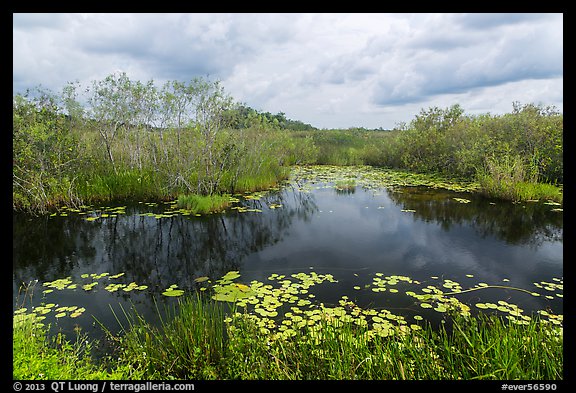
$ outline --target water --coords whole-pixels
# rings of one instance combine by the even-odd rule
[[[512,286],[539,292],[553,298],[539,297],[510,289],[487,289],[459,295],[459,299],[468,303],[506,301],[520,305],[526,312],[546,309],[563,314],[562,298],[536,287],[535,283],[563,277],[563,215],[542,202],[514,203],[486,199],[466,193],[457,193],[423,187],[365,188],[358,186],[353,191],[337,191],[330,182],[306,183],[301,181],[288,184],[257,199],[243,199],[236,205],[261,210],[244,212],[232,209],[225,213],[199,217],[177,214],[159,218],[152,215],[173,211],[170,204],[134,203],[126,206],[124,213],[88,221],[86,217],[110,210],[111,206],[84,214],[70,212],[65,216],[39,217],[17,214],[13,216],[13,293],[15,305],[22,302],[22,285],[39,280],[34,287],[33,302],[84,307],[86,311],[76,318],[47,319],[56,328],[71,331],[76,324],[97,337],[103,332],[96,320],[114,332],[120,329],[117,317],[125,310],[135,306],[148,320],[157,321],[157,306],[174,301],[160,294],[173,283],[190,292],[201,286],[194,279],[206,276],[214,280],[233,270],[241,272],[240,282],[249,283],[252,279],[265,282],[272,273],[289,275],[300,272],[331,273],[338,282],[321,284],[311,289],[317,303],[336,304],[344,294],[363,307],[387,308],[396,313],[423,313],[412,297],[373,292],[370,287],[375,274],[408,276],[423,283],[441,286],[444,279],[455,280],[465,289],[480,283]],[[90,292],[79,287],[42,294],[42,283],[69,277],[75,282],[89,282],[82,275],[104,272],[126,274],[117,281],[149,286],[145,291],[105,291],[106,277]],[[466,198],[470,203],[460,203],[456,198]]]

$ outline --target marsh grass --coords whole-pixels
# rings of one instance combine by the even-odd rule
[[[195,292],[181,297],[161,312],[157,305],[160,324],[152,324],[134,309],[115,317],[121,327],[120,334],[113,334],[103,326],[110,345],[106,356],[96,359],[92,356],[93,344],[78,330],[76,340],[69,341],[61,334],[50,336],[47,327],[38,323],[35,313],[18,312],[14,317],[13,349],[14,379],[175,379],[310,380],[446,380],[501,379],[563,380],[563,328],[535,316],[521,325],[496,314],[480,313],[475,316],[446,313],[440,327],[433,327],[423,319],[416,325],[397,324],[382,336],[357,319],[340,319],[329,313],[317,318],[321,314],[309,313],[290,334],[266,334],[259,321],[240,309],[236,303],[220,302],[202,293]]]
[[[116,364],[115,370],[109,370],[105,365],[95,362],[92,356],[95,344],[86,334],[82,333],[79,329],[75,329],[76,339],[70,340],[63,333],[50,334],[50,327],[41,323],[39,318],[32,313],[19,318],[15,317],[13,324],[13,380],[61,380],[90,379],[117,379],[127,375],[128,369]]]
[[[230,195],[214,195],[204,196],[192,194],[193,195],[180,195],[177,200],[177,207],[189,210],[197,214],[204,214],[218,212],[222,211],[231,205],[230,199]]]
[[[494,157],[487,158],[485,167],[477,170],[476,177],[480,185],[480,192],[490,197],[504,199],[513,201],[542,200],[551,200],[557,202],[562,203],[563,199],[563,194],[560,188],[554,185],[546,183],[540,183],[536,181],[537,176],[533,175],[528,175],[526,165],[520,156],[514,156],[507,155],[498,158]]]
[[[446,325],[451,327],[436,329],[424,322],[418,330],[400,327],[387,337],[369,334],[367,327],[354,323],[323,319],[295,331],[292,336],[277,339],[265,334],[253,319],[237,316],[226,322],[224,308],[213,301],[194,296],[181,300],[170,321],[166,321],[158,328],[153,328],[141,318],[133,319],[131,325],[119,342],[124,359],[132,359],[144,379],[193,378],[203,379],[284,380],[330,380],[353,379],[406,380],[471,379],[539,379],[555,380],[563,378],[563,339],[560,328],[534,319],[526,325],[512,324],[500,316],[480,314],[476,317],[446,316]]]
[[[167,306],[162,315],[160,326],[153,326],[136,312],[124,312],[123,318],[128,322],[122,325],[124,333],[120,336],[115,336],[108,334],[118,347],[122,359],[129,362],[138,371],[137,375],[146,379],[168,379],[173,377],[185,379],[218,379],[216,368],[221,362],[224,355],[225,341],[224,309],[222,303],[201,300],[199,293],[195,295],[179,299],[176,305],[171,308]]]
[[[82,176],[82,179],[77,182],[77,190],[79,198],[86,203],[92,203],[102,201],[137,199],[142,200],[166,198],[160,180],[154,172],[148,171],[125,170],[117,173],[97,173]]]
[[[563,194],[560,188],[554,185],[545,183],[539,183],[523,181],[514,182],[496,178],[486,175],[478,175],[478,179],[480,184],[480,192],[488,197],[514,201],[542,200],[546,200],[563,203]]]
[[[290,174],[290,167],[272,167],[265,170],[263,169],[260,173],[249,175],[240,176],[233,184],[230,184],[229,189],[232,189],[236,193],[243,193],[260,191],[275,187],[283,180],[287,179]]]
[[[562,330],[545,323],[541,323],[537,318],[524,325],[510,324],[495,316],[480,314],[474,319],[454,318],[452,334],[448,334],[444,329],[432,335],[439,358],[444,360],[445,368],[449,368],[449,374],[464,379],[550,379],[563,379],[563,341]]]
[[[541,325],[535,321],[527,325],[512,325],[495,316],[481,316],[477,318],[454,317],[454,325],[459,328],[452,330],[442,329],[437,331],[425,325],[423,329],[403,334],[399,331],[390,337],[367,336],[365,329],[352,323],[339,325],[323,320],[319,325],[301,331],[289,340],[269,342],[250,339],[255,335],[236,336],[232,345],[239,345],[232,353],[236,355],[235,370],[239,373],[236,377],[254,379],[381,379],[389,380],[488,379],[562,379],[562,339],[550,325]],[[253,369],[242,368],[243,362],[259,364]],[[258,375],[255,370],[265,370]]]
[[[335,188],[337,192],[350,193],[354,192],[356,188],[356,181],[353,179],[346,179],[342,180],[339,180],[335,182]]]

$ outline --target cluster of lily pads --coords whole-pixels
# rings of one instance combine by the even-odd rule
[[[47,288],[42,291],[43,296],[55,291],[72,290],[76,290],[81,289],[86,292],[93,291],[98,286],[111,293],[119,291],[130,292],[134,290],[141,291],[147,290],[148,286],[144,285],[139,285],[134,282],[124,283],[111,282],[110,280],[116,280],[125,275],[125,273],[120,273],[112,275],[108,272],[104,272],[99,274],[81,274],[82,282],[74,282],[71,276],[44,283],[41,286]],[[43,326],[42,322],[50,312],[54,312],[54,317],[58,319],[65,317],[76,318],[82,315],[86,310],[85,308],[73,305],[69,306],[60,306],[54,303],[47,303],[43,302],[38,306],[33,306],[30,310],[26,307],[22,306],[18,307],[14,314],[14,324],[16,325],[30,319],[38,325]]]
[[[411,330],[417,330],[422,328],[419,322],[425,318],[417,314],[410,317],[396,314],[386,309],[363,308],[354,303],[347,295],[342,296],[336,305],[313,302],[314,295],[308,291],[312,286],[325,282],[336,282],[333,276],[310,273],[297,273],[289,276],[274,274],[268,277],[268,284],[253,280],[249,285],[233,282],[240,276],[239,272],[230,272],[214,286],[214,300],[233,302],[240,309],[226,320],[230,322],[235,318],[242,318],[251,320],[271,339],[287,338],[295,335],[297,330],[302,328],[313,329],[321,325],[322,320],[337,324],[349,323],[368,328],[365,333],[368,339],[378,335],[384,337],[396,334],[404,334]],[[465,316],[471,316],[471,307],[457,299],[454,295],[487,288],[504,288],[529,292],[535,297],[541,294],[514,287],[481,283],[465,290],[459,283],[445,278],[440,285],[429,285],[421,289],[420,293],[408,290],[402,291],[398,288],[410,285],[423,285],[420,281],[404,276],[393,275],[384,277],[384,273],[376,273],[371,284],[362,288],[355,285],[354,290],[369,289],[374,292],[389,292],[413,297],[422,309],[427,309],[442,313],[455,313]],[[476,303],[475,307],[480,312],[491,310],[503,313],[511,323],[528,324],[532,317],[523,313],[524,309],[500,299],[497,305],[490,303]],[[542,322],[562,326],[563,317],[541,309],[538,313]],[[546,283],[547,290],[563,290],[562,279],[555,278],[556,283]]]
[[[398,186],[424,186],[434,188],[440,188],[460,192],[470,192],[479,190],[479,184],[475,182],[459,180],[460,181],[451,181],[436,175],[413,173],[405,171],[394,170],[363,165],[361,166],[347,166],[315,165],[313,166],[297,166],[292,169],[291,176],[291,180],[296,183],[333,183],[335,187],[345,184],[354,184],[368,190],[376,190],[384,187],[388,188]],[[308,191],[305,186],[302,191]]]
[[[332,274],[319,274],[314,271],[289,274],[271,274],[265,282],[254,280],[248,283],[236,282],[241,276],[240,271],[231,271],[213,282],[209,277],[199,277],[194,280],[203,292],[207,291],[213,300],[233,304],[233,312],[226,320],[229,324],[235,317],[253,321],[261,331],[272,339],[288,338],[297,334],[298,329],[315,329],[327,320],[336,326],[348,323],[363,327],[368,339],[375,336],[385,337],[421,329],[420,322],[425,318],[417,314],[410,317],[396,314],[386,309],[364,308],[359,306],[346,295],[341,296],[337,304],[330,305],[317,301],[311,290],[315,285],[338,282]],[[414,297],[414,310],[420,309],[442,313],[455,313],[466,316],[471,315],[471,306],[458,300],[455,295],[490,288],[497,288],[521,291],[536,296],[543,296],[538,292],[502,284],[492,285],[481,283],[465,289],[458,282],[433,276],[438,283],[425,286],[422,282],[406,276],[375,273],[371,283],[362,287],[354,286],[354,290],[369,290],[376,293],[386,292],[400,296]],[[89,292],[98,287],[110,292],[121,291],[125,292],[147,290],[147,286],[134,283],[115,282],[125,273],[112,275],[106,272],[98,274],[85,274],[81,276],[82,282],[73,282],[71,277],[43,283],[44,293],[49,293],[54,290],[83,290]],[[30,318],[39,323],[52,311],[57,319],[67,316],[75,319],[87,310],[77,306],[61,306],[51,303],[44,303],[31,309],[20,307],[14,313],[14,324]],[[528,324],[533,317],[525,314],[523,309],[504,300],[500,300],[495,303],[474,303],[477,312],[501,312],[511,323]],[[557,298],[563,298],[563,278],[554,279],[532,284],[536,287],[550,293],[555,292]],[[563,317],[546,310],[538,310],[539,317],[542,322],[562,326]],[[173,284],[162,292],[163,296],[176,297],[183,296],[187,291]],[[410,289],[416,286],[419,292]],[[546,295],[550,299],[555,297]]]
[[[334,188],[338,191],[344,189],[349,185],[358,186],[366,190],[377,192],[383,188],[394,189],[398,192],[398,187],[413,187],[418,186],[464,193],[471,193],[479,191],[480,187],[478,182],[466,180],[450,180],[435,174],[413,173],[412,172],[367,166],[348,166],[315,165],[311,166],[299,166],[293,167],[290,180],[302,192],[309,192],[315,188]],[[544,201],[544,205],[552,206],[551,212],[563,212],[562,204],[554,201]],[[454,197],[455,201],[463,204],[470,203],[470,199]],[[542,202],[539,200],[528,200],[525,202]],[[406,209],[402,212],[415,212],[410,209]],[[490,202],[493,206],[496,202]]]
[[[311,166],[296,166],[292,168],[291,175],[287,182],[301,192],[309,192],[315,188],[333,188],[337,191],[353,190],[358,186],[366,190],[378,191],[384,188],[394,188],[400,186],[422,186],[437,189],[444,189],[457,192],[473,192],[478,190],[480,185],[476,182],[461,180],[456,181],[448,180],[437,175],[413,173],[409,172],[368,166],[346,166],[315,165]],[[84,215],[86,221],[94,221],[104,218],[111,218],[126,213],[126,206],[109,206],[97,207],[82,205],[76,208],[63,206],[59,212],[52,213],[51,216],[68,216],[73,214]],[[177,200],[160,202],[139,202],[142,206],[150,208],[164,207],[163,212],[143,212],[138,214],[142,216],[152,217],[158,219],[167,218],[179,215],[199,217],[203,215],[177,206]],[[254,212],[259,213],[262,209],[247,206],[245,202],[262,200],[269,192],[278,191],[280,187],[274,187],[267,190],[230,195],[230,202],[233,206],[229,209],[242,213]],[[553,207],[552,212],[563,212],[560,203],[549,201],[544,203]],[[453,200],[460,203],[470,203],[470,199],[454,197]],[[270,203],[267,208],[272,209],[281,208],[282,204]],[[538,200],[530,200],[526,202],[538,202]],[[415,212],[407,209],[402,212]]]
[[[87,310],[83,307],[75,306],[60,306],[54,303],[48,303],[33,308],[29,313],[27,307],[19,307],[14,313],[13,323],[15,326],[28,320],[32,320],[36,326],[41,326],[43,325],[42,321],[46,318],[46,313],[55,312],[54,317],[58,319],[65,317],[76,318],[82,315]]]
[[[92,282],[77,283],[73,282],[70,276],[65,278],[43,283],[43,286],[49,288],[44,290],[43,291],[44,295],[54,291],[54,289],[58,290],[71,289],[69,290],[77,289],[79,285],[84,291],[90,291],[100,284],[99,279],[106,278],[109,280],[113,280],[122,277],[126,273],[122,273],[111,275],[107,272],[97,274],[82,274],[81,278]],[[133,282],[128,284],[120,283],[109,283],[103,288],[109,292],[114,292],[121,290],[128,292],[135,290],[144,290],[148,288],[146,285],[138,285]]]
[[[62,206],[59,211],[50,214],[51,218],[56,216],[65,217],[76,215],[83,216],[85,220],[91,222],[107,218],[112,218],[126,214],[126,210],[127,206],[97,206],[82,205],[77,207]],[[200,214],[188,209],[178,207],[178,200],[154,202],[138,202],[138,204],[145,208],[154,209],[160,208],[161,212],[152,212],[154,211],[136,213],[139,216],[150,217],[157,219],[168,218],[176,216],[187,216],[200,217],[206,214]],[[240,213],[255,212],[262,212],[262,209],[255,208],[245,205],[245,201],[256,201],[260,200],[270,192],[277,190],[279,188],[271,188],[267,190],[256,192],[240,194],[235,194],[228,197],[231,205],[230,210],[234,210]],[[276,203],[269,203],[267,208],[272,209],[282,208],[282,204]]]

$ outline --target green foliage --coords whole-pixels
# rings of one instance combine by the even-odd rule
[[[158,173],[147,170],[140,171],[136,170],[125,169],[115,173],[111,172],[107,173],[93,173],[90,177],[85,174],[79,177],[76,188],[77,195],[86,203],[92,203],[100,201],[140,199],[160,199],[165,196],[162,192],[162,180]]]
[[[28,318],[14,323],[13,330],[13,379],[22,380],[36,380],[117,379],[125,377],[127,369],[119,368],[113,371],[108,371],[104,365],[97,365],[92,358],[93,345],[86,336],[78,331],[76,341],[69,341],[60,333],[54,336],[48,335],[48,329],[37,324],[34,318]]]
[[[484,191],[489,195],[515,200],[519,199],[546,198],[550,195],[556,195],[551,199],[558,200],[557,193],[552,187],[563,182],[563,115],[557,112],[554,108],[514,103],[512,113],[497,116],[488,114],[466,115],[460,106],[456,105],[443,109],[434,107],[421,111],[408,125],[402,124],[392,131],[340,130],[327,130],[292,134],[299,138],[312,137],[317,152],[315,164],[352,165],[365,164],[425,173],[439,173],[450,177],[471,180],[482,179]]]
[[[26,93],[36,95],[32,98],[18,95],[14,97],[13,104],[13,184],[14,206],[33,206],[42,211],[46,211],[49,207],[64,201],[75,201],[72,191],[75,176],[72,171],[74,164],[78,159],[77,142],[66,126],[66,119],[58,110],[56,98],[47,92],[39,89],[35,92]]]
[[[500,116],[481,115],[477,116],[464,116],[460,107],[456,105],[444,110],[434,108],[417,116],[408,129],[402,133],[398,141],[401,145],[400,162],[401,166],[416,170],[428,171],[432,170],[462,176],[474,176],[477,170],[484,165],[490,165],[487,160],[507,160],[507,156],[519,157],[520,161],[515,164],[518,171],[523,170],[525,178],[531,181],[562,182],[562,150],[563,116],[551,108],[544,108],[530,104],[524,106],[514,103],[514,112]]]
[[[268,129],[280,129],[296,131],[300,131],[315,130],[316,128],[310,125],[297,120],[293,120],[285,118],[285,113],[280,112],[275,115],[269,112],[261,112],[249,107],[244,104],[237,104],[236,106],[228,110],[225,115],[231,127],[237,129],[241,129],[261,126]]]
[[[356,130],[325,130],[321,131],[315,131],[310,134],[317,151],[316,156],[316,164],[343,165],[361,165],[363,161],[361,156],[361,152],[365,145],[364,131]]]
[[[526,172],[526,165],[519,155],[512,156],[508,155],[503,155],[499,157],[494,156],[486,158],[486,164],[484,169],[478,170],[477,174],[477,178],[480,185],[480,191],[488,196],[517,201],[522,201],[538,199],[545,199],[562,202],[562,194],[558,187],[550,184],[538,183],[534,180],[536,176],[533,172],[530,176]]]
[[[563,116],[553,108],[514,103],[512,113],[499,116],[487,114],[469,116],[458,104],[444,109],[434,107],[420,111],[414,120],[391,131],[352,128],[347,130],[319,130],[300,122],[287,119],[284,113],[260,112],[232,101],[219,82],[196,78],[188,82],[170,81],[158,88],[152,80],[145,83],[131,80],[125,73],[116,73],[93,83],[83,101],[78,96],[78,83],[69,83],[59,96],[41,88],[13,98],[13,209],[43,213],[61,205],[75,206],[89,201],[132,198],[143,199],[168,199],[180,194],[214,195],[255,190],[274,185],[287,176],[289,165],[327,164],[332,165],[372,165],[445,175],[470,180],[481,177],[487,194],[509,197],[534,187],[525,184],[561,184],[563,180]],[[507,170],[493,165],[513,156],[523,176],[506,178],[498,177]],[[518,182],[519,191],[510,192],[508,182]],[[533,195],[540,195],[546,186],[538,186]]]
[[[562,349],[563,336],[555,334],[553,329],[548,328],[537,321],[521,325],[514,324],[508,325],[501,319],[494,316],[480,314],[476,319],[454,318],[452,333],[448,333],[445,329],[432,335],[432,339],[439,344],[435,346],[439,359],[445,359],[446,364],[457,364],[462,366],[457,368],[450,366],[450,378],[475,379],[514,379],[555,380],[563,378],[563,353]]]
[[[122,330],[116,336],[104,327],[113,354],[98,361],[91,357],[92,344],[79,334],[75,343],[68,341],[60,334],[49,336],[45,327],[39,323],[45,309],[53,309],[55,305],[38,306],[29,314],[23,306],[14,313],[14,379],[282,379],[301,380],[324,379],[456,379],[495,379],[559,380],[563,378],[563,317],[540,309],[535,316],[526,315],[520,307],[502,300],[497,303],[478,303],[474,306],[481,311],[472,317],[469,307],[454,296],[467,292],[499,289],[516,290],[535,295],[531,290],[504,285],[489,285],[483,282],[465,290],[457,281],[445,279],[435,285],[429,285],[405,276],[376,273],[366,290],[395,292],[415,299],[415,303],[444,315],[441,325],[433,327],[419,315],[402,316],[385,309],[362,308],[343,295],[337,305],[314,304],[308,290],[315,285],[336,281],[331,274],[299,273],[288,275],[272,273],[268,278],[269,283],[253,281],[246,285],[235,281],[242,276],[238,271],[230,271],[212,285],[213,295],[202,292],[182,295],[160,315],[160,324],[153,325],[134,309],[116,318]],[[533,285],[546,292],[563,291],[563,279],[554,278]],[[76,288],[69,277],[42,285],[61,290]],[[119,279],[124,273],[113,275],[106,273],[85,275],[81,278],[89,281]],[[200,286],[212,283],[206,276],[195,280]],[[409,286],[420,286],[421,292],[403,291]],[[173,283],[168,290],[178,291]]]
[[[177,206],[191,211],[198,214],[204,214],[216,212],[219,212],[227,208],[231,204],[229,195],[220,196],[220,195],[205,196],[197,195],[179,195],[177,202]]]
[[[131,314],[125,313],[128,324],[121,337],[109,336],[118,343],[124,358],[129,360],[142,379],[218,379],[217,367],[222,360],[225,352],[225,338],[224,311],[220,303],[207,301],[197,296],[182,298],[174,308],[166,310],[168,315],[159,328],[155,327],[146,322],[138,313]]]
[[[271,186],[287,176],[287,166],[307,159],[312,153],[307,139],[295,142],[262,116],[240,130],[230,129],[229,109],[234,105],[219,83],[197,78],[187,83],[171,81],[158,88],[150,81],[146,83],[131,80],[125,73],[110,75],[102,80],[93,82],[84,108],[76,98],[76,85],[70,84],[63,90],[61,99],[45,91],[38,100],[20,96],[14,98],[14,133],[13,208],[42,213],[61,204],[76,205],[86,202],[133,198],[141,199],[168,199],[180,194],[216,195]]]

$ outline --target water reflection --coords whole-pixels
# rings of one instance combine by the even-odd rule
[[[243,282],[254,280],[265,281],[271,273],[289,274],[314,269],[318,273],[332,273],[340,283],[314,289],[318,301],[335,304],[345,294],[362,305],[406,310],[414,306],[413,299],[390,294],[376,294],[369,289],[358,291],[354,287],[367,288],[376,272],[392,275],[405,275],[430,284],[439,284],[430,277],[450,278],[469,288],[481,281],[496,285],[506,278],[514,287],[529,288],[536,282],[562,276],[563,217],[549,206],[539,203],[515,204],[490,200],[470,195],[418,187],[366,190],[359,186],[346,192],[337,192],[327,184],[318,183],[306,186],[295,182],[261,198],[242,201],[245,207],[262,211],[243,213],[235,211],[203,217],[175,216],[160,218],[142,215],[146,212],[164,213],[169,205],[132,204],[126,207],[126,213],[89,222],[82,215],[70,214],[66,217],[31,217],[15,213],[13,219],[13,293],[16,298],[20,285],[35,279],[45,282],[70,276],[77,279],[83,274],[106,272],[113,274],[124,272],[123,282],[149,286],[144,293],[107,292],[101,288],[89,294],[82,290],[56,291],[45,298],[56,303],[82,305],[104,322],[113,320],[108,304],[138,305],[148,317],[153,315],[158,294],[174,283],[183,289],[197,288],[196,278],[206,276],[216,280],[230,270],[240,270]],[[472,302],[505,300],[525,305],[525,310],[549,308],[562,313],[561,300],[536,298],[519,292],[486,290],[470,293],[465,300]],[[70,323],[89,323],[89,318],[82,317]],[[460,203],[455,198],[468,198],[470,203]]]
[[[387,194],[396,203],[407,209],[414,210],[414,216],[426,222],[437,222],[444,230],[449,230],[456,225],[467,224],[474,228],[481,237],[494,237],[511,244],[520,244],[538,246],[545,241],[562,241],[563,233],[563,213],[553,212],[551,207],[540,202],[531,202],[516,204],[504,201],[496,201],[468,194],[459,194],[420,187],[405,187],[391,191]],[[453,198],[469,199],[470,203],[461,203]]]
[[[33,280],[49,281],[59,278],[97,272],[126,272],[126,279],[149,287],[163,289],[177,281],[180,287],[193,287],[194,279],[203,276],[218,278],[228,271],[240,269],[240,262],[247,255],[282,240],[285,233],[295,219],[306,222],[317,209],[313,194],[299,193],[286,189],[282,192],[270,194],[261,200],[246,201],[250,207],[263,210],[272,203],[281,204],[282,208],[262,214],[233,212],[205,217],[191,217],[180,215],[161,219],[140,215],[144,207],[136,205],[128,206],[125,214],[89,222],[79,215],[70,215],[66,217],[30,217],[14,214],[13,261],[14,285]],[[164,211],[161,206],[151,212],[160,213]]]

